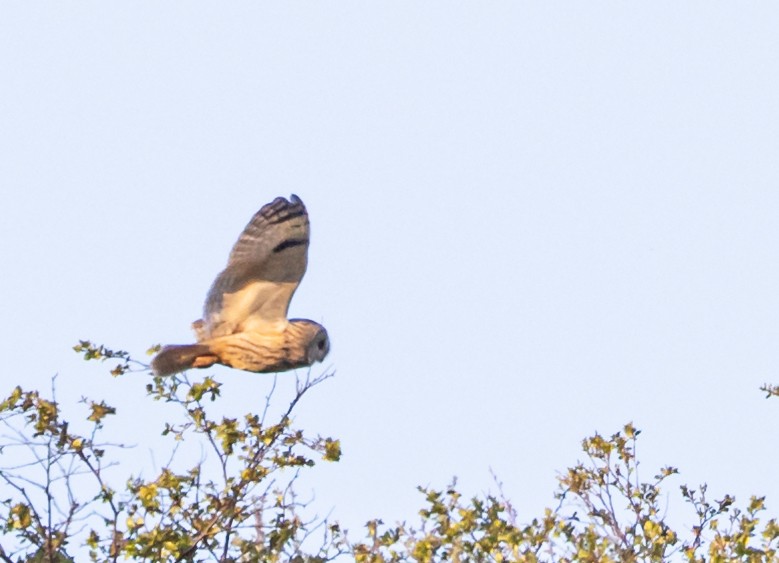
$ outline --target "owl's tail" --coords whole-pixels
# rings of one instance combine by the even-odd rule
[[[175,345],[165,346],[152,361],[151,366],[155,375],[160,376],[166,376],[181,372],[194,367],[201,368],[210,366],[218,361],[218,357],[214,354],[209,346],[205,344],[193,344],[191,345]]]

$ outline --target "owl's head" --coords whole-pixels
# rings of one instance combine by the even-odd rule
[[[330,343],[326,329],[321,325],[313,321],[305,319],[291,319],[289,322],[296,332],[299,343],[303,345],[305,357],[307,365],[323,361],[329,352],[330,348]]]

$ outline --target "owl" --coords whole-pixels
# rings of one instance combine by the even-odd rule
[[[262,207],[251,219],[231,251],[226,268],[215,279],[206,298],[202,319],[193,323],[197,344],[165,346],[153,360],[151,367],[156,376],[170,375],[192,368],[205,368],[217,363],[252,372],[280,372],[321,362],[329,352],[329,340],[325,328],[314,321],[303,319],[287,319],[289,303],[306,270],[310,231],[307,211],[303,203],[295,194],[288,200],[281,197]]]

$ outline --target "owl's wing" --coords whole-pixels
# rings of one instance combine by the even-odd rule
[[[296,195],[292,195],[289,201],[281,197],[262,207],[253,217],[232,249],[227,266],[217,277],[208,294],[204,308],[204,326],[198,339],[210,338],[247,330],[262,330],[264,326],[286,323],[288,306],[293,294],[306,270],[309,241],[309,220],[304,204]]]

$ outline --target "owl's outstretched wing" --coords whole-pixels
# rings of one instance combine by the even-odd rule
[[[226,268],[218,275],[209,292],[204,307],[203,325],[199,331],[199,340],[250,330],[262,330],[270,324],[277,327],[286,323],[289,303],[306,270],[309,241],[309,221],[305,206],[297,196],[292,195],[289,201],[281,197],[262,207],[254,216],[244,230],[232,250]]]

